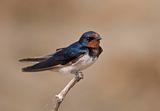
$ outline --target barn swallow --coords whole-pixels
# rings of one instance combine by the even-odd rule
[[[100,40],[102,39],[99,34],[93,31],[90,31],[86,32],[81,36],[79,40],[65,48],[60,48],[56,50],[56,52],[50,55],[42,57],[28,58],[22,59],[18,61],[25,62],[39,62],[35,64],[34,65],[22,68],[22,71],[25,72],[36,72],[50,70],[57,71],[63,73],[68,73],[75,74],[87,68],[93,64],[97,60],[99,56],[103,51],[103,50],[100,45]]]

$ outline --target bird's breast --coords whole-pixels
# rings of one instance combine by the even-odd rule
[[[94,58],[90,56],[89,55],[88,53],[84,55],[75,62],[72,64],[71,65],[62,67],[59,71],[59,72],[64,73],[75,73],[79,71],[81,71],[87,68],[93,64],[97,59],[97,58],[98,57]]]

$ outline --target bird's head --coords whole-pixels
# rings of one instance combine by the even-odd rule
[[[79,41],[81,44],[87,47],[92,48],[98,48],[100,43],[101,38],[102,39],[99,34],[93,31],[87,31],[89,32],[85,32],[81,37]]]

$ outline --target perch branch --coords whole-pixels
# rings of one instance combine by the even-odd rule
[[[58,111],[58,110],[60,106],[67,94],[74,85],[82,79],[83,79],[83,75],[82,72],[78,72],[76,75],[65,87],[57,96],[56,94],[56,102],[54,108],[54,110],[52,111]]]

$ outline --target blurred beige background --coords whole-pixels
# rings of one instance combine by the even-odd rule
[[[85,71],[85,79],[75,86],[66,98],[59,111],[141,111],[160,111],[160,0],[77,0],[12,0],[0,0],[0,59],[1,63],[0,67],[0,111],[50,111],[54,102],[54,95],[60,91],[72,77],[72,75],[64,75],[53,72],[25,73],[21,72],[21,68],[30,64],[23,64],[18,62],[18,59],[26,57],[39,56],[52,53],[57,48],[64,47],[77,40],[78,40],[82,33],[91,30],[98,32],[103,38],[101,44],[104,50],[97,63]]]

